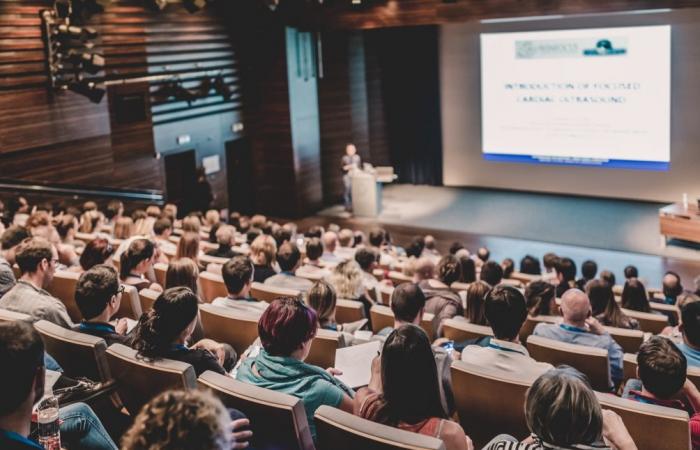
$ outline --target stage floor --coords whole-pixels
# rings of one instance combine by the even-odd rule
[[[339,205],[325,209],[318,214],[328,219],[350,219],[357,224],[379,224],[462,233],[479,237],[479,241],[496,249],[493,253],[496,259],[510,257],[517,260],[528,252],[540,257],[546,250],[573,257],[579,264],[587,257],[599,260],[599,267],[614,270],[620,277],[623,266],[632,263],[646,268],[649,281],[657,286],[664,271],[686,261],[691,264],[683,272],[692,277],[699,274],[697,263],[700,259],[700,249],[687,246],[673,245],[663,246],[659,231],[658,210],[663,204],[655,203],[480,189],[406,185],[388,185],[384,190],[384,210],[377,219],[353,219]],[[589,249],[598,249],[593,254]]]

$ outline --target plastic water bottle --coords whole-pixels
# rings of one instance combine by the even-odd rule
[[[49,396],[41,401],[37,409],[38,435],[39,444],[43,446],[45,450],[60,450],[61,448],[59,413],[59,405],[56,396]]]

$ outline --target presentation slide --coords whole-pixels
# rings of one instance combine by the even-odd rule
[[[639,26],[627,27],[505,33],[484,33],[480,35],[482,131],[482,150],[485,160],[566,165],[588,165],[649,170],[668,170],[670,162],[671,26]]]

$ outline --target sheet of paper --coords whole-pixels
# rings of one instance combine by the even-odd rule
[[[353,389],[368,385],[371,377],[371,367],[372,361],[380,349],[382,343],[378,341],[372,341],[367,343],[338,349],[336,351],[335,367],[344,373],[336,377]]]
[[[131,332],[138,323],[138,321],[128,318],[127,319],[127,334]]]

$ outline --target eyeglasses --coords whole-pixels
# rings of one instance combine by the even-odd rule
[[[118,295],[122,294],[125,290],[125,286],[121,284],[114,295]]]

